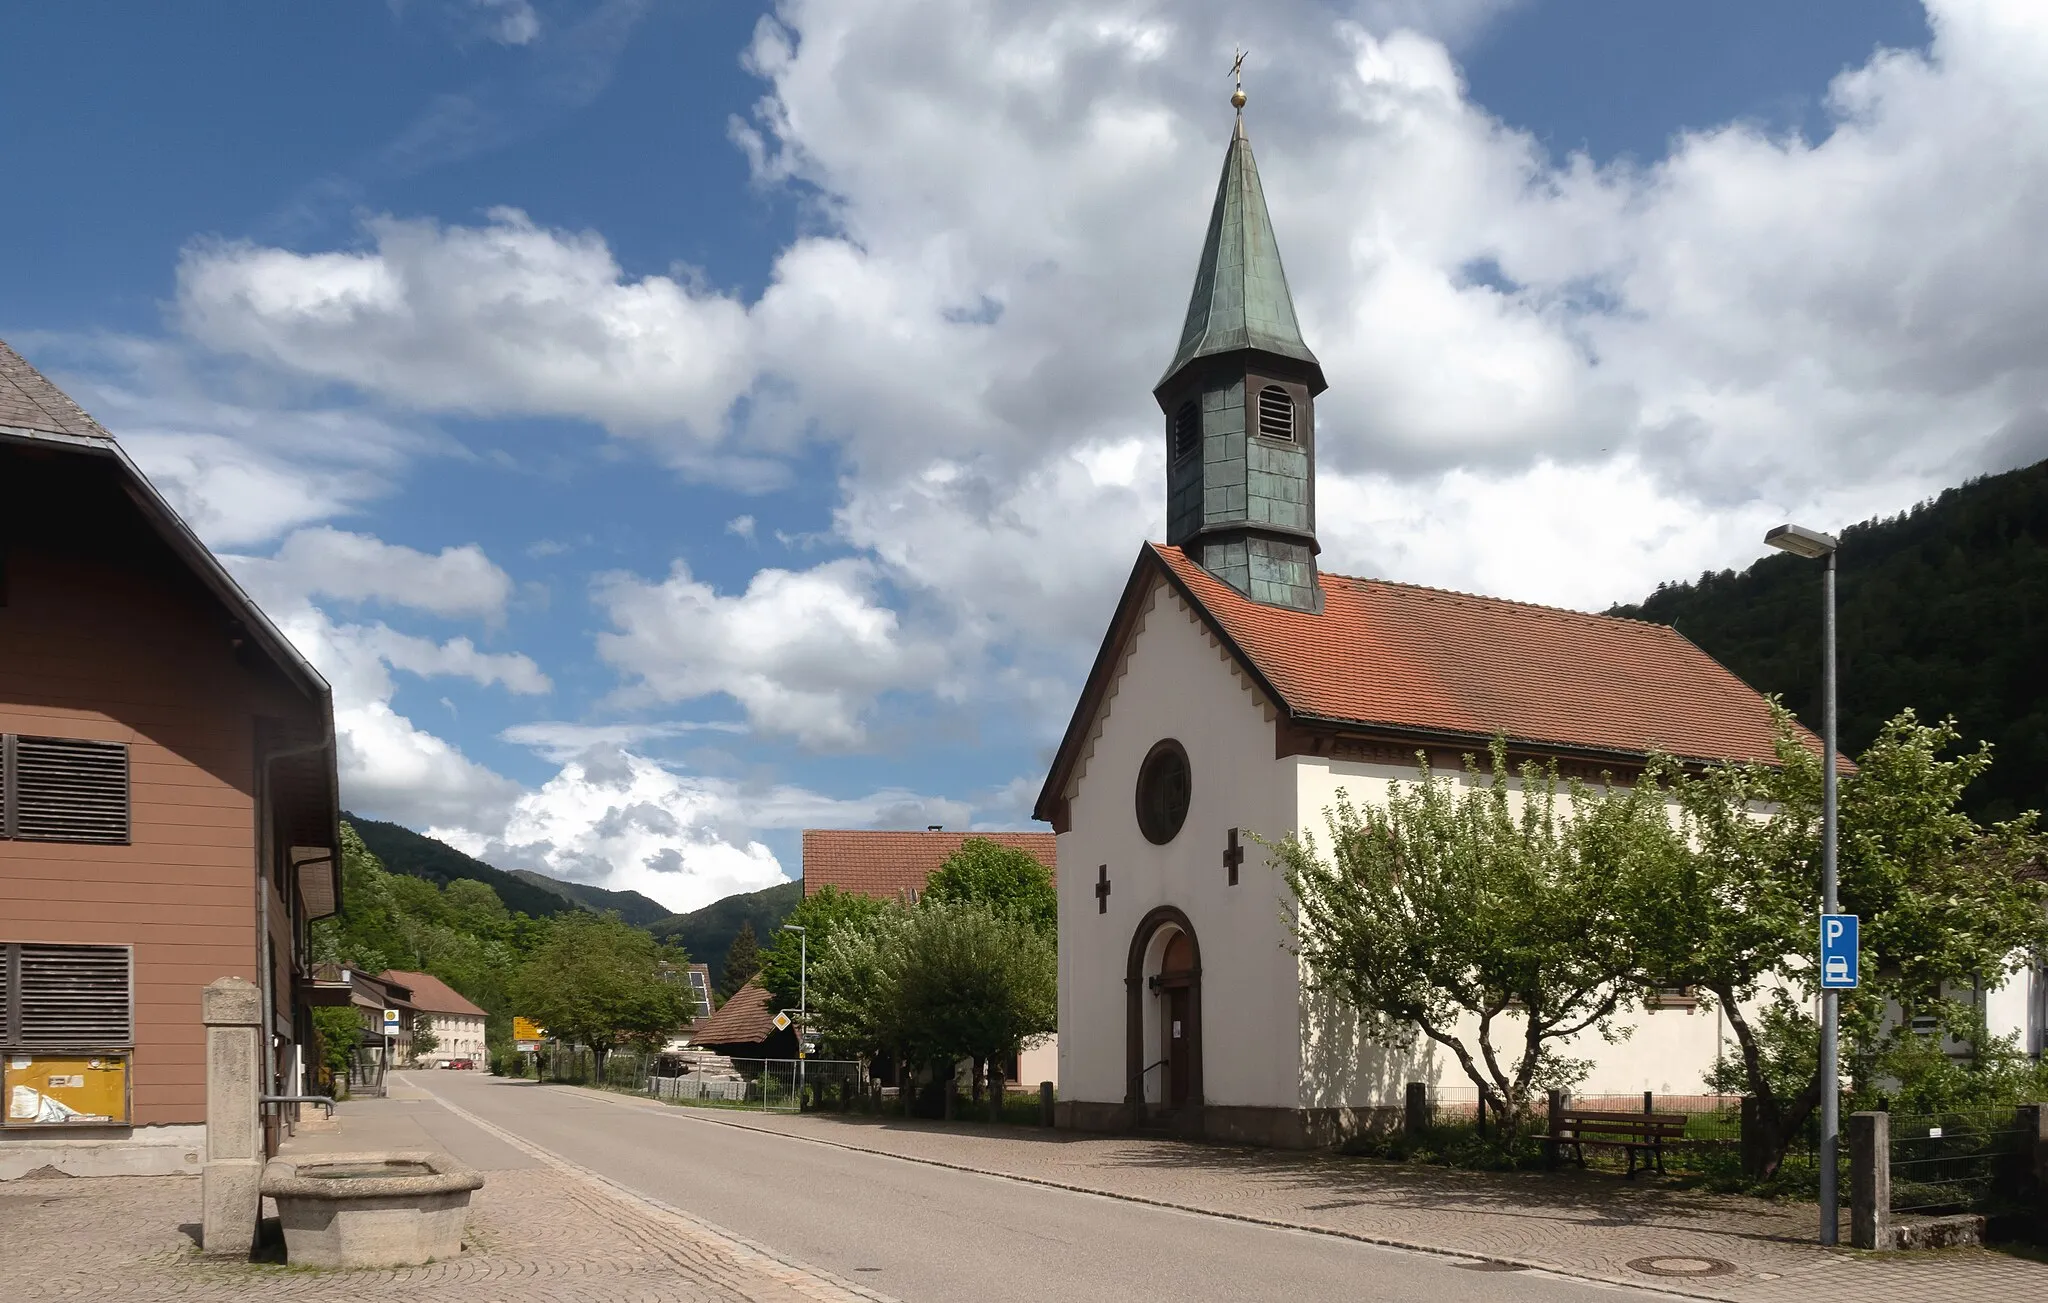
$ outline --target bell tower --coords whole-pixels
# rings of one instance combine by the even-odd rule
[[[1317,576],[1314,493],[1315,429],[1314,400],[1327,386],[1320,364],[1302,339],[1243,118],[1245,96],[1240,83],[1232,98],[1238,116],[1225,158],[1179,346],[1154,394],[1164,414],[1167,445],[1168,540],[1219,579],[1258,602],[1313,612],[1323,607]]]

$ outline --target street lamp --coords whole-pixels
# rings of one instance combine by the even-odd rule
[[[1823,560],[1823,833],[1822,866],[1823,911],[1827,916],[1837,914],[1837,713],[1835,603],[1837,540],[1832,536],[1787,523],[1767,532],[1765,543],[1803,558]],[[1821,1244],[1831,1246],[1838,1243],[1839,1072],[1838,1067],[1838,992],[1823,986],[1819,1074],[1822,1088],[1820,1174]]]
[[[807,1056],[808,1023],[807,1016],[807,933],[805,927],[792,924],[783,924],[782,930],[798,933],[800,943],[800,985],[797,1090],[800,1099],[803,1091]]]

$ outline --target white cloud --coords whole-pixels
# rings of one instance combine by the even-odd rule
[[[803,571],[762,569],[740,595],[722,596],[677,561],[666,579],[654,584],[622,573],[598,581],[595,598],[616,628],[597,637],[603,660],[633,679],[638,696],[671,703],[722,693],[737,701],[758,730],[789,735],[811,746],[843,746],[858,742],[863,734],[861,716],[879,694],[893,688],[930,687],[944,660],[931,646],[904,637],[897,614],[880,601],[875,567],[862,559],[840,559]]]
[[[565,764],[555,778],[515,800],[501,834],[483,834],[463,825],[435,826],[429,833],[503,868],[529,867],[565,879],[640,892],[681,913],[727,895],[761,889],[791,877],[757,834],[764,830],[820,825],[854,826],[966,820],[966,806],[893,789],[843,801],[789,785],[755,786],[676,772],[654,761],[601,742]]]
[[[539,17],[529,0],[470,0],[471,8],[476,11],[476,19],[487,38],[504,45],[521,46],[530,43],[540,34],[541,24]]]
[[[557,763],[564,763],[595,747],[606,746],[623,748],[654,740],[687,736],[697,733],[744,735],[749,731],[746,725],[732,721],[675,721],[640,723],[586,724],[558,721],[537,721],[510,727],[498,734],[501,740],[530,748]]]
[[[732,298],[663,276],[627,282],[601,237],[540,230],[517,210],[496,209],[482,228],[444,228],[434,223],[378,219],[370,225],[375,251],[305,255],[243,243],[195,245],[180,260],[177,310],[186,333],[213,348],[240,353],[308,375],[351,383],[421,409],[482,414],[535,413],[589,417],[619,428],[676,432],[683,440],[715,441],[722,432],[725,410],[750,384],[748,313]]]
[[[260,601],[275,597],[324,597],[349,602],[375,602],[456,618],[502,619],[512,591],[512,579],[474,544],[443,548],[437,555],[387,543],[369,535],[318,527],[296,531],[268,558],[236,558],[237,573]]]
[[[377,218],[362,251],[301,254],[240,244],[193,248],[180,272],[179,319],[209,344],[430,410],[578,415],[637,436],[692,473],[729,458],[773,459],[808,438],[834,440],[844,461],[834,540],[873,559],[761,574],[741,596],[722,596],[681,570],[664,582],[613,581],[606,657],[659,700],[731,694],[757,726],[821,745],[850,745],[878,693],[973,675],[1031,701],[1069,693],[1142,535],[1161,528],[1159,418],[1145,392],[1172,349],[1229,121],[1221,69],[1233,39],[1251,46],[1249,121],[1305,329],[1333,382],[1317,411],[1327,566],[1593,607],[1757,554],[1759,526],[1791,516],[1828,526],[1907,503],[1948,482],[2048,454],[2048,282],[2036,233],[2048,224],[2048,11],[2023,0],[1936,0],[1931,53],[1881,53],[1834,83],[1832,131],[1813,141],[1737,125],[1680,137],[1654,166],[1562,162],[1470,100],[1445,45],[1387,23],[1429,14],[1433,36],[1457,42],[1499,6],[1156,5],[1143,0],[931,5],[910,0],[786,0],[746,54],[770,93],[735,135],[761,180],[814,198],[818,222],[781,253],[754,304],[678,276],[627,279],[599,235],[546,230],[507,210],[472,228]]]

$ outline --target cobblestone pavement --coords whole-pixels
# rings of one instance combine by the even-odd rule
[[[316,1271],[256,1263],[218,1263],[196,1255],[201,1182],[196,1177],[25,1179],[0,1184],[0,1300],[117,1299],[217,1301],[287,1299],[407,1303],[438,1295],[485,1303],[832,1303],[885,1297],[787,1261],[698,1219],[633,1196],[545,1155],[523,1166],[486,1172],[486,1185],[474,1195],[465,1251],[459,1258],[415,1268],[353,1271]]]
[[[1977,1248],[1905,1255],[1821,1249],[1814,1241],[1818,1207],[1711,1195],[1578,1173],[1491,1174],[1408,1167],[1325,1155],[1004,1128],[982,1128],[816,1114],[763,1114],[683,1107],[607,1092],[583,1092],[626,1107],[656,1111],[680,1120],[742,1127],[901,1158],[1183,1209],[1742,1303],[1809,1303],[1816,1298],[1856,1299],[1860,1303],[1975,1303],[2048,1298],[2048,1265]],[[1687,1276],[1686,1268],[1712,1267],[1722,1274]]]

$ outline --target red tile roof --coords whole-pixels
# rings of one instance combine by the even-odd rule
[[[1658,751],[1693,760],[1773,760],[1772,720],[1764,698],[1669,626],[1378,580],[1322,574],[1326,609],[1319,615],[1255,603],[1211,575],[1176,547],[1153,546],[1181,584],[1246,654],[1293,715],[1404,731],[1443,732],[1633,754]]]
[[[1055,836],[1045,832],[974,832],[805,829],[802,838],[802,883],[806,895],[828,884],[850,893],[895,900],[903,899],[908,892],[921,892],[933,872],[966,841],[976,837],[1028,852],[1051,872],[1056,866]]]
[[[709,1046],[754,1044],[766,1041],[777,1032],[772,1021],[776,1013],[769,993],[756,978],[745,983],[712,1014],[693,1025],[689,1033],[692,1044]]]
[[[106,438],[111,436],[94,419],[4,342],[0,340],[0,425],[43,432]]]
[[[1322,574],[1325,610],[1309,613],[1254,602],[1210,574],[1176,547],[1148,544],[1140,556],[1037,804],[1036,817],[1064,826],[1066,784],[1080,758],[1147,593],[1164,577],[1272,696],[1289,723],[1419,742],[1442,741],[1469,748],[1497,735],[1538,750],[1633,758],[1655,751],[1694,761],[1774,761],[1773,722],[1765,699],[1673,629],[1662,625],[1384,581]],[[1818,753],[1819,740],[1802,728],[1801,739]]]
[[[379,978],[410,988],[412,993],[411,1006],[417,1010],[429,1013],[479,1017],[488,1017],[485,1011],[448,986],[440,979],[424,972],[400,970],[387,970]]]

